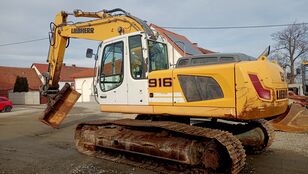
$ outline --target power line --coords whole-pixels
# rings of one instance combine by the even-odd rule
[[[262,28],[269,28],[280,27],[284,27],[292,25],[307,25],[308,23],[304,22],[306,23],[287,24],[282,24],[264,25],[257,25],[239,26],[226,26],[208,27],[189,27],[181,26],[183,27],[167,26],[161,28],[171,29],[175,29],[190,30],[207,30],[224,29],[245,29]]]
[[[0,47],[4,46],[15,45],[27,43],[35,42],[43,40],[47,40],[49,38],[41,38],[37,39],[29,40],[17,42],[2,44],[0,44]]]
[[[290,24],[282,24],[264,25],[257,25],[239,26],[225,26],[207,27],[190,27],[182,26],[178,27],[172,26],[167,26],[161,28],[169,29],[173,29],[190,30],[213,30],[230,29],[245,29],[262,28],[269,28],[280,27],[284,27],[292,25],[307,25],[308,23],[306,22],[302,23]],[[37,39],[29,40],[17,42],[10,43],[0,44],[0,47],[5,46],[15,45],[27,43],[35,42],[43,40],[47,40],[49,38],[39,38]]]

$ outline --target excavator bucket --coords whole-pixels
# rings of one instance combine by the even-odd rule
[[[270,121],[275,130],[278,130],[288,132],[308,132],[308,109],[306,109],[306,107],[298,103],[293,103],[289,108],[287,112],[283,115],[277,118]]]
[[[40,118],[41,122],[42,122],[54,128],[58,128],[61,123],[67,115],[77,101],[81,94],[76,91],[67,83],[64,86],[57,95],[51,98],[51,101],[49,101],[47,107],[44,112],[44,115]]]

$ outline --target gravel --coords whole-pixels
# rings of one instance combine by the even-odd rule
[[[280,132],[276,131],[275,138],[275,140],[271,147],[272,150],[284,150],[288,151],[293,150],[291,151],[296,152],[301,154],[304,156],[308,157],[308,133],[294,133]]]

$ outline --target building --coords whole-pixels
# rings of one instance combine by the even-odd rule
[[[16,79],[17,76],[24,77],[26,77],[28,82],[29,91],[33,92],[37,92],[37,97],[39,97],[35,100],[39,102],[37,103],[41,103],[38,101],[42,101],[42,96],[40,99],[39,91],[40,87],[42,84],[37,74],[34,70],[30,68],[10,67],[0,66],[0,96],[4,96],[9,98],[9,93],[13,91]]]
[[[170,31],[160,27],[154,24],[151,24],[150,27],[155,31],[159,33],[167,42],[169,56],[172,60],[172,64],[176,64],[177,61],[180,57],[192,55],[203,54],[213,53],[214,52],[200,47],[199,48],[197,43],[194,43],[184,36]]]
[[[78,91],[81,95],[78,101],[79,102],[87,102],[94,101],[93,94],[93,85],[92,87],[93,78],[95,75],[93,68],[82,67],[78,67],[75,65],[68,66],[65,64],[63,64],[60,75],[59,88],[61,90],[65,83],[68,83]],[[43,84],[44,80],[44,79],[42,75],[43,73],[48,71],[48,64],[43,64],[35,63],[33,64],[32,64],[31,68],[34,69]]]
[[[202,53],[202,54],[206,54],[215,53],[215,52],[210,50],[199,47],[198,47],[197,43],[194,43]]]
[[[78,67],[75,65],[68,66],[65,64],[63,64],[61,71],[59,85],[59,90],[60,88],[61,90],[65,83],[69,83],[72,86],[74,86],[74,79],[72,76],[73,74],[84,71],[85,70],[92,69],[90,68],[82,67]],[[31,68],[34,69],[40,79],[42,83],[44,83],[44,79],[42,75],[44,73],[48,71],[48,64],[43,64],[35,63],[33,64],[32,64]]]
[[[75,90],[82,94],[81,95],[77,102],[90,102],[95,101],[94,97],[93,84],[93,79],[95,76],[95,71],[92,67],[92,69],[87,69],[76,73],[70,76],[74,79],[75,89]]]

